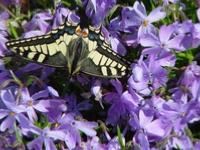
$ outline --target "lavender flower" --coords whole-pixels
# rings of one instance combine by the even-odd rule
[[[158,36],[153,34],[149,34],[145,35],[144,36],[140,38],[140,44],[145,47],[151,47],[149,48],[144,49],[143,54],[154,54],[156,53],[162,57],[163,54],[164,56],[166,52],[171,52],[172,50],[181,51],[185,50],[184,44],[182,42],[184,37],[182,36],[176,36],[174,37],[173,35],[176,29],[176,26],[174,25],[171,25],[167,26],[162,26],[160,29]]]
[[[73,12],[59,4],[56,9],[56,11],[53,18],[54,18],[53,21],[54,21],[53,24],[52,28],[56,28],[60,25],[64,23],[66,21],[77,23],[81,22],[80,21],[80,17],[78,16]]]
[[[99,101],[101,105],[101,103],[103,94],[102,96],[102,92],[101,85],[102,83],[98,80],[96,80],[93,85],[91,89],[91,93],[95,96],[95,100]]]
[[[114,5],[117,2],[114,0],[109,0],[111,1],[105,0],[83,0],[83,4],[86,8],[86,15],[91,18],[92,18],[92,23],[94,26],[98,26],[102,23],[108,12]]]
[[[120,150],[121,148],[120,144],[117,137],[114,137],[114,138],[110,140],[108,144],[106,146],[107,149],[110,150],[114,149],[115,150]],[[123,144],[125,143],[125,139],[122,135],[122,137],[123,142],[122,140]]]
[[[56,11],[54,15],[54,19],[53,28],[55,28],[64,23],[65,20],[68,16],[70,12],[70,10],[59,5],[58,5],[56,9]]]
[[[6,49],[5,43],[7,42],[7,37],[6,39],[7,33],[6,29],[7,31],[6,23],[9,17],[9,14],[6,12],[0,12],[0,56],[4,56],[7,51],[7,47]]]
[[[128,82],[130,86],[130,88],[132,88],[138,92],[139,93],[143,95],[149,95],[151,91],[151,89],[148,85],[150,78],[146,64],[142,60],[140,61],[139,62],[139,63],[134,65],[132,69],[132,71],[133,75],[129,78]]]
[[[100,143],[100,139],[96,136],[97,137],[92,137],[92,139],[88,139],[88,141],[86,143],[82,142],[81,144],[81,148],[84,149],[94,149],[103,150],[107,147],[105,145]]]
[[[127,116],[129,111],[134,110],[137,103],[136,101],[128,91],[123,92],[123,88],[122,85],[119,80],[111,80],[112,85],[114,86],[117,92],[110,92],[106,93],[105,97],[104,98],[106,101],[112,104],[108,111],[107,122],[112,124],[116,124],[120,119],[126,119]]]
[[[6,118],[1,122],[0,129],[1,131],[5,131],[7,129],[14,129],[14,126],[17,120],[20,124],[22,124],[23,126],[24,122],[21,122],[21,119],[26,117],[23,114],[23,112],[26,112],[26,110],[25,106],[21,105],[18,105],[16,102],[16,100],[12,92],[11,93],[11,89],[1,90],[1,99],[4,103],[5,105],[6,106],[2,108],[4,109],[0,109],[0,113],[1,115],[0,119]]]
[[[176,88],[171,91],[177,90],[175,91],[177,92],[173,92],[173,96],[175,99],[179,99],[184,96],[189,95],[187,96],[194,100],[199,100],[199,92],[200,88],[199,85],[200,80],[199,82],[200,67],[195,63],[197,62],[192,62],[192,64],[187,67],[184,73],[181,77],[179,81],[180,88]]]
[[[6,70],[3,60],[0,59],[0,82],[1,86],[3,82],[4,83],[6,81],[11,77],[8,76],[10,76],[8,71]]]
[[[147,111],[146,114],[144,110],[140,110],[138,116],[134,113],[132,113],[132,117],[129,123],[136,131],[136,133],[133,139],[134,142],[138,143],[141,147],[143,149],[149,149],[149,142],[153,141],[157,141],[162,139],[168,135],[170,127],[168,123],[168,125],[163,122],[161,118],[155,119],[154,121],[153,117],[154,118],[152,114],[147,114]]]
[[[17,22],[24,22],[22,25],[25,32],[22,36],[29,37],[44,34],[67,21],[79,24],[80,20],[95,27],[101,26],[101,32],[114,51],[121,55],[128,54],[128,58],[135,60],[131,67],[132,71],[130,76],[115,80],[101,79],[81,74],[69,81],[65,81],[57,76],[61,73],[53,68],[31,63],[23,67],[19,66],[20,64],[10,61],[3,63],[4,58],[0,60],[0,129],[1,133],[0,140],[0,149],[11,148],[18,148],[9,141],[14,134],[18,135],[12,140],[21,146],[25,147],[24,142],[28,149],[44,149],[48,150],[65,149],[73,150],[92,149],[99,149],[118,150],[123,148],[152,150],[165,149],[199,149],[199,141],[193,136],[188,135],[189,126],[200,119],[200,68],[198,59],[199,55],[198,48],[200,44],[200,10],[197,10],[197,17],[193,14],[188,15],[183,12],[188,12],[193,10],[179,7],[190,2],[181,3],[179,0],[164,0],[159,3],[155,0],[152,4],[153,10],[146,6],[140,1],[136,1],[133,6],[130,6],[131,1],[126,2],[113,0],[82,0],[83,6],[77,5],[75,10],[73,10],[75,3],[80,4],[79,1],[64,3],[70,7],[66,8],[60,3],[55,3],[56,8],[54,15],[48,11],[32,14],[32,9],[30,12],[33,17],[31,21],[25,22],[25,18],[29,18],[24,13],[22,17],[17,18]],[[20,6],[22,2],[11,0],[3,1],[1,7],[9,12],[0,12],[0,57],[5,56],[8,51],[5,45],[9,33],[7,26],[13,18],[9,18],[9,15],[18,16]],[[18,82],[13,82],[10,72],[6,69],[7,65],[10,70],[12,68]],[[17,32],[21,32],[17,28],[9,28],[13,36]],[[118,125],[122,131],[121,137],[117,134],[115,125]],[[101,103],[102,109],[96,102],[91,101],[93,95]],[[160,20],[165,18],[167,12],[168,16],[166,19],[158,23]],[[102,122],[99,128],[96,121]],[[9,144],[12,146],[7,147],[1,144]],[[20,84],[20,88],[16,87],[16,83]],[[190,6],[195,6],[192,0]],[[194,22],[196,18],[199,19],[198,22]],[[75,15],[78,11],[80,16]],[[33,77],[38,79],[32,81]],[[187,19],[187,16],[193,16]],[[96,107],[99,107],[97,113]],[[88,18],[84,18],[85,14]]]
[[[178,3],[180,1],[178,0],[163,0],[163,4],[165,5],[169,5],[171,3]]]
[[[46,33],[48,32],[50,28],[49,29],[49,25],[48,20],[49,22],[52,18],[51,14],[48,12],[42,12],[44,13],[39,13],[35,15],[34,16],[30,22],[26,23],[23,27],[25,31],[26,32],[30,31],[37,30],[41,31],[42,33]]]
[[[26,111],[28,115],[29,118],[32,122],[37,121],[38,118],[35,110],[42,112],[48,112],[48,108],[51,107],[51,101],[53,100],[42,100],[43,98],[47,98],[49,96],[49,92],[46,90],[44,90],[34,94],[35,95],[30,96],[29,92],[27,88],[23,88],[21,94],[21,102],[19,102],[25,106],[26,106],[27,111],[26,109]]]
[[[1,3],[6,6],[7,5],[19,5],[20,1],[18,0],[1,0]]]
[[[182,149],[193,149],[193,145],[192,142],[188,136],[179,134],[180,135],[177,135],[173,137],[169,140],[167,145],[166,148],[170,149],[172,147]]]
[[[38,128],[36,129],[35,130],[35,134],[36,134],[39,136],[32,141],[27,144],[28,149],[33,149],[42,150],[43,148],[43,143],[44,145],[46,150],[57,150],[57,149],[54,143],[55,140],[62,140],[63,142],[65,135],[65,133],[63,131],[59,130],[51,130],[47,127],[43,129],[44,130]]]
[[[85,121],[77,120],[75,114],[71,113],[67,113],[69,114],[63,114],[62,116],[58,117],[56,122],[54,123],[58,124],[57,129],[62,130],[65,134],[64,140],[67,146],[71,149],[75,148],[76,144],[80,144],[81,140],[80,134],[79,131],[81,131],[87,135],[87,136],[92,137],[96,135],[96,131],[93,129],[97,127],[97,123],[93,122],[89,122]]]
[[[196,103],[191,101],[192,102],[185,103],[181,101],[179,102],[175,102],[171,100],[163,104],[163,108],[162,112],[163,116],[169,120],[175,131],[180,131],[184,129],[187,125],[187,123],[191,121],[197,116],[197,112],[196,110],[198,109]],[[168,115],[165,115],[166,114]]]
[[[162,7],[155,8],[149,15],[147,15],[145,7],[143,3],[140,3],[137,1],[135,2],[133,7],[136,13],[139,17],[139,20],[138,20],[140,24],[140,26],[138,30],[138,38],[139,38],[143,35],[149,33],[155,33],[156,29],[152,24],[152,23],[164,18],[166,15],[166,13],[164,12]]]

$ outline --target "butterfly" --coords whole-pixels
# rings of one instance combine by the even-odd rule
[[[90,75],[99,77],[118,78],[125,76],[128,72],[130,63],[125,59],[112,50],[111,46],[110,46],[101,30],[102,27],[96,28],[90,26],[87,28],[81,28],[80,23],[75,23],[66,19],[66,21],[56,29],[45,35],[22,39],[8,41],[6,44],[8,48],[12,50],[15,53],[30,61],[33,61],[45,65],[57,68],[65,68],[71,76],[80,72]]]

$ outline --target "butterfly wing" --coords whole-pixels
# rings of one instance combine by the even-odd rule
[[[56,67],[66,67],[66,63],[67,59],[66,56],[68,49],[68,45],[71,40],[76,36],[74,33],[77,25],[70,24],[69,22],[64,23],[66,24],[61,25],[58,29],[52,30],[49,34],[45,35],[22,39],[10,41],[6,43],[7,47],[17,54],[29,60],[44,64],[44,65]]]
[[[90,75],[102,77],[117,78],[121,77],[127,74],[129,70],[129,66],[128,68],[129,63],[123,58],[113,51],[108,43],[105,42],[105,39],[102,33],[100,33],[100,29],[96,30],[89,30],[88,40],[87,42],[88,44],[89,54],[87,58],[83,63],[81,69],[82,72]]]

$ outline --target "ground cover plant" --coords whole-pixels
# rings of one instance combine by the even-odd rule
[[[0,0],[0,149],[10,150],[14,149],[21,150],[27,149],[42,150],[63,150],[67,149],[72,150],[136,150],[140,149],[145,150],[176,149],[186,150],[193,149],[200,150],[200,65],[200,0],[195,0],[142,0],[138,1],[134,0],[125,1],[121,0],[7,0]],[[107,41],[118,55],[124,57],[125,61],[130,62],[130,72],[121,78],[105,78],[79,73],[69,77],[66,70],[47,66],[24,59],[15,53],[5,45],[9,40],[39,36],[47,33],[65,23],[66,19],[79,24],[83,20],[86,25],[90,25],[95,28],[101,27],[102,33]]]

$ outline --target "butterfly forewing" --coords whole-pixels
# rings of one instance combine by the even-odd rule
[[[49,66],[58,67],[65,67],[66,61],[66,54],[68,50],[68,45],[70,41],[74,38],[75,26],[70,25],[70,27],[67,23],[60,26],[59,27],[59,28],[52,31],[49,34],[45,35],[39,36],[23,39],[10,41],[6,43],[7,47],[19,55],[29,60],[35,61]]]

